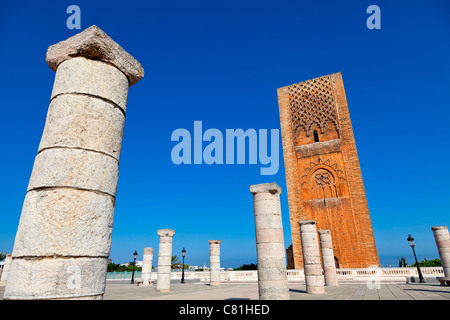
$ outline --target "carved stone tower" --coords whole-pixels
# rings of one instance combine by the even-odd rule
[[[318,230],[329,229],[332,235],[336,266],[342,268],[361,268],[379,265],[379,261],[358,158],[341,72],[277,89],[278,95],[284,157],[293,247],[294,268],[303,269],[299,224],[298,220],[316,220]]]

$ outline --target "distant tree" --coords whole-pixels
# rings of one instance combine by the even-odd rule
[[[439,259],[433,259],[428,261],[426,258],[423,258],[425,259],[419,262],[418,261],[419,267],[427,267],[442,266],[441,260]],[[411,267],[416,267],[418,266],[414,263]]]
[[[107,272],[129,272],[133,271],[133,266],[134,262],[131,262],[127,265],[122,265],[113,263],[109,263],[107,267]],[[134,270],[137,271],[142,271],[142,267],[140,267],[136,266]]]
[[[127,266],[126,265],[126,270],[124,271],[129,271],[129,272],[133,271],[133,269],[136,271],[142,271],[142,267],[136,266],[133,268],[135,262],[133,261],[134,262],[129,262]]]
[[[399,259],[398,257],[399,263],[399,267],[407,267],[407,264],[405,259],[402,255]]]
[[[107,266],[107,272],[119,272],[119,270],[121,266],[118,264],[113,263],[109,263]]]
[[[171,268],[174,269],[181,269],[182,267],[181,262],[180,262],[178,257],[177,255],[173,255],[171,258]]]
[[[8,253],[5,252],[0,252],[0,261],[2,261],[6,258],[6,254]]]
[[[257,265],[256,265],[252,263],[250,264],[245,264],[239,267],[234,269],[235,270],[257,270]]]

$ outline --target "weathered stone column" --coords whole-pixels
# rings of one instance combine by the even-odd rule
[[[145,247],[147,248],[144,248],[143,260],[142,271],[142,277],[143,283],[142,281],[142,286],[147,286],[151,285],[151,274],[152,270],[153,254],[153,248],[149,247]]]
[[[444,273],[444,278],[439,277],[449,285],[450,285],[450,236],[449,231],[447,226],[438,226],[431,228],[433,232],[436,244],[442,265]]]
[[[11,270],[4,297],[8,299],[102,299],[105,288],[107,261],[109,257],[118,174],[119,162],[125,118],[128,89],[143,77],[144,72],[140,64],[121,47],[95,25],[80,33],[48,48],[46,60],[51,69],[56,71],[55,80],[44,130],[38,150],[25,198],[12,254]]]
[[[303,259],[306,288],[306,292],[310,294],[325,294],[324,283],[324,278],[322,274],[322,269],[320,261],[320,254],[319,245],[316,228],[316,222],[311,220],[307,220],[303,221],[298,221],[300,228],[300,233]]]
[[[0,280],[0,286],[2,286],[6,285],[7,282],[10,269],[11,266],[12,256],[11,254],[6,254],[6,255]]]
[[[210,286],[220,286],[220,245],[221,241],[219,240],[212,240],[208,241],[210,245]]]
[[[338,286],[338,282],[337,277],[332,241],[331,232],[330,230],[318,230],[319,235],[322,260],[323,268],[324,272],[325,284],[327,286]]]
[[[264,184],[254,185],[250,186],[250,191],[253,195],[255,222],[255,227],[257,254],[258,282],[259,290],[259,299],[264,300],[289,300],[289,291],[287,277],[286,262],[280,200],[281,188],[275,183],[266,183]]]
[[[166,229],[162,229],[157,231],[160,238],[158,256],[158,264],[157,277],[156,290],[160,292],[169,292],[170,290],[171,267],[172,249],[172,240],[176,230]]]

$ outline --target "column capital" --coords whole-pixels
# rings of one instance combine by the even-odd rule
[[[49,66],[52,70],[56,71],[60,63],[72,58],[79,57],[84,57],[90,59],[103,61],[113,65],[125,74],[129,81],[130,86],[136,83],[144,77],[144,70],[140,63],[135,59],[98,27],[94,25],[81,32],[65,40],[51,46],[47,50],[46,60]]]
[[[446,226],[434,226],[436,227],[431,227],[432,231],[439,230],[445,230],[449,228]]]
[[[170,237],[174,236],[175,232],[175,230],[169,229],[161,229],[157,231],[158,236],[170,236]]]
[[[208,243],[211,244],[219,244],[223,241],[219,240],[209,240]]]
[[[264,192],[268,193],[281,195],[282,191],[280,186],[276,183],[274,182],[272,183],[265,183],[261,184],[253,185],[250,186],[250,191],[253,195],[257,193],[264,193]]]
[[[300,226],[305,225],[316,225],[316,221],[312,220],[299,220],[298,223]]]

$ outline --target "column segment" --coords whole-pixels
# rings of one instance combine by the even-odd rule
[[[324,274],[325,286],[338,286],[338,283],[334,255],[332,242],[331,231],[329,230],[319,230],[318,232],[319,234],[320,244]]]
[[[0,286],[2,286],[6,285],[8,278],[9,273],[12,259],[12,255],[7,253],[4,262],[3,269],[1,273],[0,284]]]
[[[212,240],[208,241],[210,245],[210,285],[213,286],[220,286],[220,246],[221,240]]]
[[[172,249],[172,243],[175,230],[167,229],[162,229],[157,231],[158,235],[160,238],[158,256],[158,264],[157,277],[156,290],[159,292],[169,292],[170,290],[171,267]]]
[[[143,281],[141,286],[147,286],[151,285],[151,274],[152,270],[153,254],[153,248],[149,247],[145,247],[147,248],[144,248],[143,260],[142,271],[142,276],[141,276]]]
[[[437,226],[431,228],[433,232],[436,244],[440,258],[444,273],[444,277],[438,277],[442,284],[447,283],[445,284],[450,285],[450,236],[449,231],[447,226]]]
[[[258,282],[259,292],[259,299],[264,300],[289,300],[289,293],[287,276],[285,250],[282,224],[280,200],[281,188],[275,183],[266,183],[250,186],[250,191],[253,195],[255,222],[255,229],[257,253]]]
[[[5,299],[102,299],[105,290],[107,261],[110,251],[111,240],[120,155],[129,86],[140,80],[144,75],[143,66],[95,25],[80,33],[48,48],[46,61],[56,73],[44,130],[34,164],[23,206],[12,255],[11,274],[4,295]]]
[[[305,278],[306,288],[306,292],[310,294],[325,294],[324,281],[320,259],[320,254],[319,245],[316,227],[316,222],[311,220],[307,220],[298,222],[300,226],[300,231]]]

